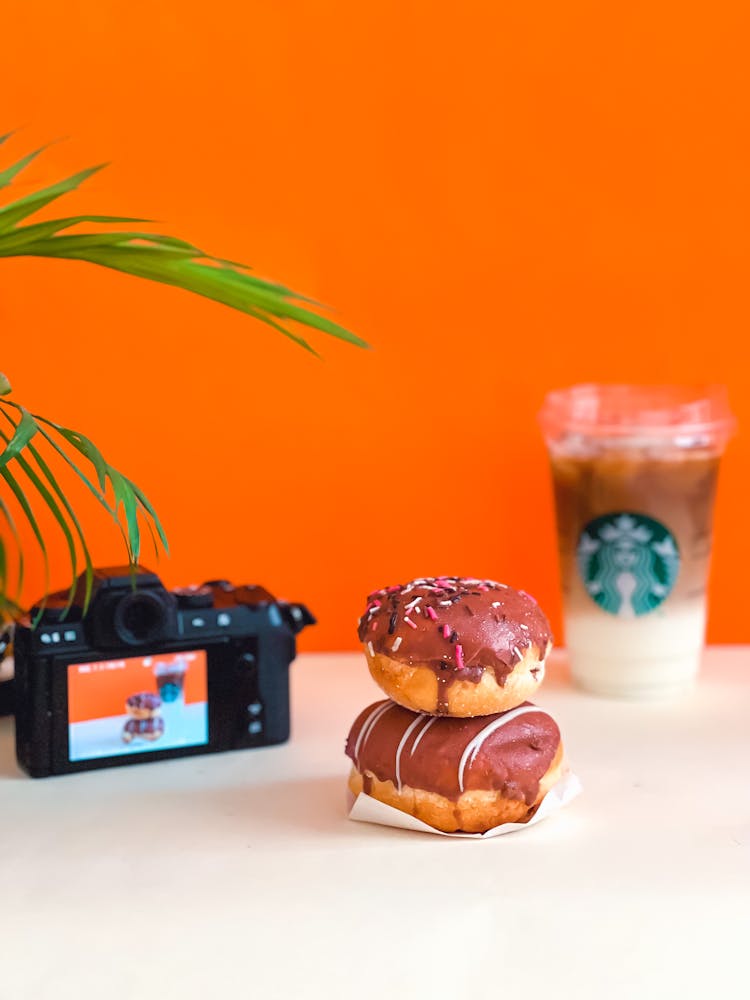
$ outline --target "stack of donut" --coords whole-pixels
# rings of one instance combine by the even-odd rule
[[[542,682],[551,645],[550,627],[545,616],[532,596],[491,580],[436,576],[385,588],[370,595],[358,629],[371,674],[389,698],[367,707],[354,722],[348,737],[345,751],[353,763],[348,786],[353,796],[363,793],[414,816],[440,831],[481,833],[507,822],[527,822],[562,773],[563,752],[559,729],[550,715],[528,701]]]
[[[126,709],[129,717],[123,726],[122,741],[129,744],[135,740],[144,740],[148,742],[155,742],[163,735],[165,727],[164,721],[160,714],[162,700],[160,696],[152,692],[139,692],[128,697],[126,701]]]

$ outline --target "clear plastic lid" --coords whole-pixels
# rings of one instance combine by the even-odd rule
[[[582,384],[551,392],[546,397],[539,417],[546,439],[550,443],[573,437],[624,444],[634,440],[642,444],[666,442],[682,447],[724,447],[737,424],[730,410],[726,387],[719,385],[644,385],[622,384]]]

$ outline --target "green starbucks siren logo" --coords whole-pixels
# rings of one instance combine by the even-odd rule
[[[680,557],[674,537],[663,524],[647,516],[631,512],[613,512],[590,521],[582,531],[577,548],[578,567],[585,587],[591,598],[605,611],[622,618],[644,615],[658,607],[668,596],[674,585],[679,571]]]

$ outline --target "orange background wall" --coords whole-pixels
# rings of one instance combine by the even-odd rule
[[[150,667],[143,663],[143,658],[126,658],[126,665],[124,669],[82,674],[78,672],[76,664],[68,668],[68,722],[73,723],[126,714],[126,701],[131,695],[145,691],[159,693],[156,679]],[[188,704],[208,701],[206,654],[199,650],[189,665],[184,677],[184,701]]]
[[[748,256],[750,245],[748,10],[746,3],[537,3],[313,0],[162,0],[13,4],[3,15],[7,44],[1,61],[3,127],[26,126],[0,158],[63,136],[16,190],[106,160],[113,165],[65,203],[64,209],[143,215],[223,256],[238,258],[337,308],[337,317],[374,344],[370,353],[316,338],[326,360],[318,362],[252,321],[188,295],[75,263],[0,260],[1,368],[11,376],[19,401],[88,432],[151,496],[167,523],[174,555],[160,569],[170,585],[218,575],[258,582],[314,608],[321,625],[302,636],[305,648],[350,648],[363,595],[370,588],[428,572],[495,576],[531,590],[559,623],[551,496],[535,415],[546,389],[579,380],[715,380],[728,382],[742,431],[730,447],[720,491],[710,635],[714,641],[750,641],[745,578],[750,559],[747,504],[750,415]],[[90,520],[97,562],[119,558],[118,538],[93,510]]]

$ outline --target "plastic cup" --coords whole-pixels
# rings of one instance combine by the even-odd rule
[[[182,705],[184,697],[184,681],[188,666],[185,660],[178,656],[166,661],[157,661],[154,670],[158,691],[164,705],[178,702]]]
[[[548,394],[539,416],[550,456],[554,485],[566,640],[574,683],[589,691],[606,696],[643,699],[676,695],[691,687],[698,672],[705,634],[707,582],[712,542],[713,507],[720,459],[734,426],[725,388],[717,386],[580,385]]]

